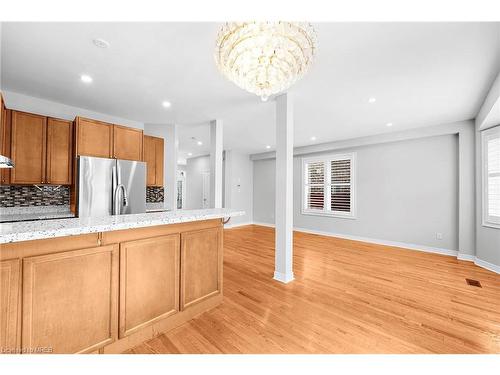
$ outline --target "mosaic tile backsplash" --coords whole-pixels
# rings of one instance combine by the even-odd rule
[[[149,203],[157,203],[164,202],[164,188],[162,187],[147,187],[146,190],[146,202]]]
[[[69,205],[70,193],[70,188],[67,186],[41,186],[38,188],[35,186],[23,186],[12,185],[8,186],[0,186],[0,207],[22,207],[45,206],[54,206]]]

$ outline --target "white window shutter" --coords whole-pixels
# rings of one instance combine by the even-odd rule
[[[306,203],[305,208],[309,210],[324,210],[325,206],[324,197],[325,169],[325,166],[323,162],[312,162],[306,164]]]
[[[486,212],[487,221],[494,224],[500,224],[500,129],[493,129],[497,132],[492,132],[490,136],[488,136],[484,145],[486,149],[485,152],[486,157],[485,164],[485,180],[487,196],[486,197],[486,204],[484,208]]]

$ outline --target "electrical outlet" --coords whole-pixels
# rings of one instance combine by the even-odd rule
[[[438,240],[442,240],[443,238],[443,234],[439,232],[437,233],[436,234],[436,239]]]

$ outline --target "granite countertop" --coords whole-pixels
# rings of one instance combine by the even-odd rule
[[[7,243],[50,238],[118,230],[179,223],[225,218],[244,215],[246,213],[240,210],[224,209],[217,209],[183,210],[164,212],[124,215],[88,218],[75,218],[54,220],[5,223],[0,223],[0,244]]]
[[[48,219],[69,218],[73,218],[75,215],[70,210],[69,205],[63,205],[59,206],[46,206],[24,207],[6,207],[0,208],[0,223],[5,222],[15,222],[22,221],[41,220]]]

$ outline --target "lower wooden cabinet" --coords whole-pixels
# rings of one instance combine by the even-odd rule
[[[179,234],[170,235],[120,243],[120,325],[119,329],[120,337],[124,337],[136,331],[161,319],[167,318],[179,311],[179,259],[180,245]]]
[[[20,347],[20,314],[21,310],[20,306],[21,270],[21,261],[18,259],[0,261],[0,353],[11,354],[18,352]]]
[[[222,286],[222,229],[219,227],[181,233],[181,311],[221,292]]]
[[[22,347],[32,352],[75,353],[84,353],[91,352],[117,339],[118,275],[118,245],[109,245],[99,247],[25,258],[23,260],[23,306]]]

